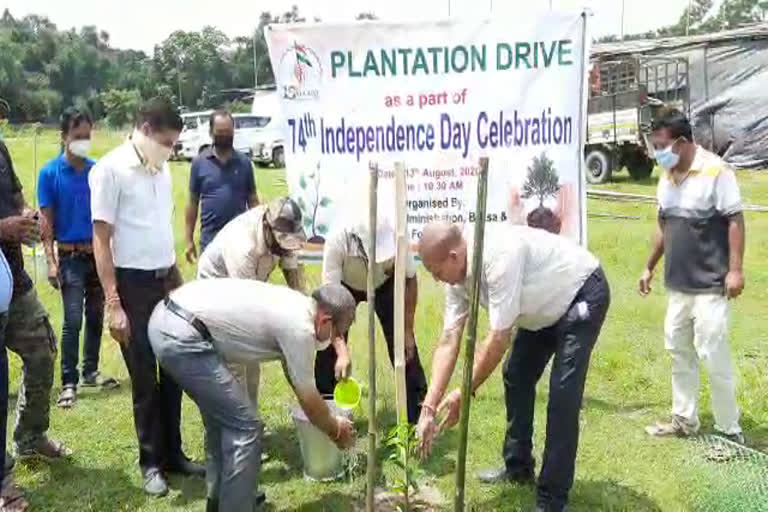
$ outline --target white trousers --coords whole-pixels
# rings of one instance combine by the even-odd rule
[[[259,388],[260,380],[260,365],[258,364],[247,366],[241,364],[227,363],[227,367],[246,393],[250,400],[257,419],[261,418],[258,405]]]
[[[728,343],[729,303],[725,296],[711,294],[695,295],[668,290],[668,308],[665,323],[665,347],[672,357],[672,391],[673,399],[672,414],[687,424],[694,431],[698,429],[699,423],[697,402],[700,384],[699,362],[707,370],[710,382],[712,407],[716,430],[726,434],[735,434],[741,432],[739,424],[739,411],[736,403],[734,370]]]

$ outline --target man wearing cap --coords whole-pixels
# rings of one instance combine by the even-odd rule
[[[288,197],[273,199],[269,204],[258,206],[239,215],[225,226],[216,236],[200,257],[198,268],[198,278],[203,279],[228,277],[261,281],[266,281],[279,262],[288,287],[303,293],[301,272],[296,253],[306,242],[306,237],[302,227],[302,214],[297,204]],[[248,368],[233,364],[229,368],[246,389],[257,413],[258,393],[260,373],[258,364]]]
[[[263,494],[254,495],[253,482],[258,481],[263,427],[247,397],[227,367],[225,361],[250,366],[273,360],[281,360],[286,377],[308,419],[342,448],[353,446],[356,434],[352,422],[332,413],[314,385],[313,370],[315,351],[329,344],[337,333],[346,332],[354,319],[355,301],[343,286],[325,285],[314,291],[310,297],[284,287],[243,279],[208,279],[194,281],[182,286],[156,306],[149,323],[149,339],[160,364],[198,405],[206,427],[207,479],[207,512],[253,511],[254,505],[264,501]]]
[[[368,247],[369,231],[364,222],[358,222],[340,228],[329,236],[324,245],[322,283],[341,283],[351,292],[357,303],[367,300]],[[391,363],[394,357],[394,277],[395,233],[390,222],[384,221],[377,227],[374,273],[374,283],[376,290],[374,307],[384,333]],[[409,423],[414,424],[418,421],[421,405],[427,390],[426,378],[417,350],[413,328],[418,292],[416,268],[413,254],[409,251],[406,272],[405,297],[405,329],[407,411]],[[315,365],[315,376],[318,389],[322,395],[332,394],[337,381],[348,374],[350,361],[346,345],[348,333],[344,331],[344,342],[337,341],[333,347],[318,353]]]

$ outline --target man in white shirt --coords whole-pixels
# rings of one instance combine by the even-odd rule
[[[288,288],[251,280],[229,279],[196,280],[179,288],[156,307],[149,324],[149,337],[162,367],[172,375],[200,408],[206,430],[207,476],[207,512],[254,511],[254,505],[264,501],[263,493],[253,494],[254,481],[258,482],[263,425],[244,392],[226,366],[225,361],[250,366],[277,360],[282,362],[285,374],[309,420],[342,448],[353,446],[355,439],[354,425],[347,419],[333,415],[314,385],[313,370],[315,351],[327,345],[339,333],[347,331],[355,317],[355,302],[349,292],[340,285],[325,285],[314,291],[311,298]]]
[[[659,213],[654,243],[646,266],[638,284],[641,296],[648,296],[656,264],[664,256],[668,308],[664,326],[666,347],[672,359],[672,420],[647,427],[646,431],[653,436],[689,436],[697,433],[700,425],[698,414],[698,398],[700,382],[700,365],[705,367],[709,374],[712,408],[716,430],[734,442],[745,443],[740,425],[733,363],[728,342],[729,302],[740,295],[744,287],[743,265],[745,229],[740,192],[734,170],[720,158],[694,143],[691,123],[682,112],[673,109],[660,112],[655,119],[651,139],[656,149],[655,158],[666,171],[659,180],[658,191]]]
[[[341,283],[351,292],[357,303],[367,300],[368,251],[369,230],[364,222],[350,222],[347,226],[343,226],[329,236],[324,245],[322,283]],[[395,234],[391,224],[385,220],[377,227],[376,242],[376,260],[374,266],[374,284],[376,291],[374,307],[384,334],[391,363],[394,355],[394,280]],[[405,285],[406,377],[407,411],[409,423],[414,424],[418,421],[421,404],[426,393],[427,383],[416,345],[414,333],[414,320],[418,294],[417,272],[413,255],[409,248]],[[332,394],[338,379],[347,375],[350,362],[346,345],[348,333],[344,332],[344,342],[336,340],[333,346],[324,351],[318,352],[315,368],[316,383],[321,394]],[[363,212],[369,211],[364,207]]]
[[[135,425],[139,442],[139,462],[144,478],[144,489],[149,495],[162,496],[169,492],[164,472],[203,476],[204,468],[189,461],[182,451],[180,429],[181,389],[162,369],[158,372],[147,334],[147,325],[154,306],[181,282],[174,251],[172,181],[167,162],[184,123],[174,107],[165,100],[156,98],[146,102],[139,111],[135,129],[129,140],[108,154],[94,166],[90,173],[91,205],[94,228],[93,248],[99,277],[104,290],[111,334],[119,344],[131,378]]]
[[[507,481],[529,482],[533,480],[534,461],[532,453],[533,417],[536,385],[550,359],[554,358],[551,374],[547,421],[547,434],[542,467],[537,486],[537,510],[558,512],[564,509],[573,480],[579,432],[579,415],[591,352],[601,329],[610,301],[609,287],[598,260],[590,253],[567,239],[539,229],[507,224],[486,226],[480,278],[480,302],[488,311],[490,332],[476,352],[471,389],[474,393],[498,365],[509,347],[512,331],[518,329],[512,351],[503,368],[508,427],[503,450],[505,467],[478,475],[481,481],[492,483]],[[438,281],[447,283],[444,327],[433,361],[433,375],[423,406],[417,430],[425,455],[430,452],[436,427],[435,418],[439,409],[447,414],[438,428],[449,428],[458,422],[461,398],[461,390],[455,390],[441,403],[456,363],[460,341],[469,310],[468,285],[470,281],[472,232],[447,223],[432,223],[425,228],[420,244],[420,253],[425,266]]]
[[[199,260],[197,276],[200,279],[219,278],[230,278],[249,279],[266,282],[279,262],[288,286],[292,289],[303,292],[302,276],[296,252],[305,246],[306,238],[302,225],[302,215],[299,206],[291,199],[287,197],[273,199],[269,204],[257,206],[239,215],[232,220],[219,232],[205,249]],[[260,375],[259,365],[254,365],[248,368],[233,364],[228,368],[244,386],[258,415],[258,394]]]

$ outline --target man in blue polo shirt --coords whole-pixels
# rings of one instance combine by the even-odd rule
[[[74,405],[79,378],[78,371],[79,339],[85,309],[84,357],[82,370],[83,386],[118,387],[116,379],[99,375],[98,366],[103,323],[104,297],[96,269],[92,243],[93,224],[92,226],[88,175],[95,162],[86,157],[90,149],[92,122],[87,113],[69,108],[61,117],[62,153],[40,169],[38,184],[38,200],[41,210],[52,230],[52,236],[44,237],[44,246],[48,262],[50,285],[61,290],[64,316],[61,341],[62,347],[61,366],[62,390],[56,404],[66,409]],[[54,239],[58,245],[54,251]]]
[[[233,149],[234,131],[234,119],[228,111],[219,110],[212,113],[209,120],[210,133],[213,143],[212,147],[204,150],[193,160],[190,175],[190,192],[188,205],[186,211],[186,258],[190,263],[194,262],[198,254],[194,238],[194,233],[199,208],[201,220],[200,249],[201,253],[223,227],[235,217],[258,204],[252,165],[248,157]]]

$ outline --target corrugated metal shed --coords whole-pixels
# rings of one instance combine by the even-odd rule
[[[691,114],[697,140],[702,145],[712,148],[737,167],[768,168],[768,23],[759,23],[713,34],[596,44],[592,46],[592,57],[599,60],[614,59],[632,55],[683,57],[689,59]]]
[[[677,49],[687,46],[696,46],[714,43],[738,40],[768,39],[768,22],[749,25],[741,28],[710,34],[652,39],[592,44],[592,55],[596,57],[627,55]]]

